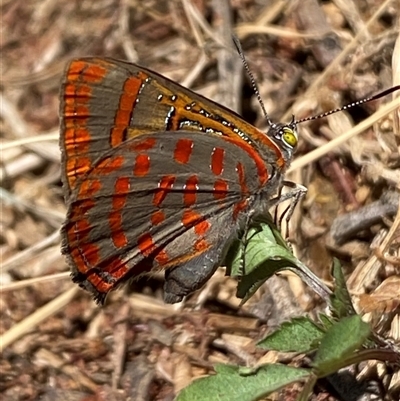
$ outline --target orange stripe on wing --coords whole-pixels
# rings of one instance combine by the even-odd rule
[[[249,144],[243,140],[239,138],[232,138],[224,136],[220,138],[239,147],[247,153],[254,162],[257,169],[260,187],[264,186],[267,182],[269,178],[269,174],[266,165],[259,152]]]
[[[78,271],[84,274],[99,263],[100,259],[100,250],[98,246],[89,242],[89,235],[92,229],[92,226],[88,220],[82,216],[95,205],[93,201],[88,200],[80,203],[81,207],[70,216],[70,222],[66,228],[66,234],[68,241],[68,254],[74,263]]]
[[[241,190],[241,194],[245,196],[249,195],[249,190],[246,182],[245,171],[244,167],[242,163],[238,162],[236,168],[236,170],[238,174],[238,179]],[[233,215],[234,219],[237,219],[239,213],[246,209],[248,205],[248,199],[246,198],[236,203],[233,211]]]
[[[148,76],[144,72],[140,72],[135,76],[129,77],[124,83],[119,103],[118,109],[115,116],[114,123],[115,125],[111,131],[110,138],[111,146],[113,147],[117,146],[126,140],[126,131],[130,123],[135,104],[139,97],[140,92]]]
[[[100,267],[87,272],[86,278],[95,288],[100,294],[106,294],[112,290],[117,284],[117,283],[127,275],[129,271],[129,267],[118,257],[114,257],[112,260],[102,262],[106,267]]]
[[[237,173],[238,175],[238,179],[241,190],[242,195],[249,195],[249,190],[246,181],[245,172],[243,164],[240,162],[238,162],[236,168]]]
[[[78,177],[83,174],[90,170],[91,166],[91,160],[86,157],[74,157],[67,160],[66,165],[66,174],[68,181],[69,185],[73,188],[75,187],[75,183]]]
[[[116,181],[114,187],[114,194],[112,198],[112,210],[109,214],[108,219],[111,232],[111,238],[115,247],[120,248],[125,247],[128,243],[128,239],[125,234],[123,226],[123,222],[122,211],[126,204],[128,195],[130,190],[130,179],[127,177],[119,177]]]
[[[67,79],[71,81],[78,81],[92,83],[98,83],[102,81],[105,77],[108,71],[108,63],[104,61],[97,59],[93,62],[88,60],[82,59],[78,59],[72,61],[69,66],[67,73]]]
[[[236,220],[238,217],[239,213],[243,211],[247,208],[249,203],[248,199],[244,199],[235,204],[233,212],[233,218]]]
[[[77,269],[82,273],[85,273],[98,264],[100,260],[100,251],[99,247],[93,244],[89,243],[84,243],[86,244],[82,244],[77,248],[71,250],[70,255],[76,265]]]
[[[92,85],[103,81],[108,71],[107,63],[98,60],[94,63],[87,60],[72,60],[66,71],[62,97],[63,107],[61,111],[62,126],[61,138],[62,144],[65,148],[66,158],[66,174],[69,186],[73,189],[78,175],[87,171],[91,165],[90,159],[84,156],[88,153],[90,143],[92,139],[90,131],[87,126],[89,115],[90,115],[88,107],[92,96]],[[80,161],[81,157],[85,161]],[[74,157],[74,161],[70,160]]]
[[[103,269],[105,270],[104,271],[110,274],[115,281],[117,281],[124,277],[129,271],[129,269],[126,264],[121,259],[117,257],[113,257],[111,261],[107,263],[107,267]]]

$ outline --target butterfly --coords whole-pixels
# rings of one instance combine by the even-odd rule
[[[91,293],[97,302],[102,303],[110,291],[130,278],[135,278],[161,270],[165,272],[164,301],[173,304],[202,286],[222,263],[231,244],[256,217],[265,213],[284,176],[297,146],[298,138],[295,120],[287,124],[270,123],[268,132],[263,132],[245,121],[236,113],[152,71],[127,62],[106,58],[82,58],[71,61],[66,68],[61,90],[60,121],[61,172],[66,203],[68,207],[66,219],[61,229],[62,251],[71,267],[72,280]]]

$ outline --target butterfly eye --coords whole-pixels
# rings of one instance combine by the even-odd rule
[[[294,148],[297,146],[298,140],[298,139],[296,131],[288,127],[284,127],[283,129],[283,133],[282,138],[285,144],[286,144],[292,148]]]

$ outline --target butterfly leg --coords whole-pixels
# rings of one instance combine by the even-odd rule
[[[282,181],[282,187],[284,186],[290,188],[290,191],[284,194],[280,193],[278,197],[271,199],[270,204],[272,206],[276,206],[281,203],[287,200],[291,200],[289,206],[286,208],[278,219],[275,213],[275,220],[277,220],[277,226],[281,227],[284,217],[288,228],[289,222],[293,214],[295,208],[304,195],[307,193],[307,188],[299,184],[289,181]]]

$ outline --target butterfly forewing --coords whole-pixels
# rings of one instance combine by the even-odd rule
[[[93,58],[85,58],[71,61],[67,68],[63,83],[60,109],[61,125],[60,143],[62,152],[63,180],[66,189],[65,194],[67,199],[75,187],[76,180],[91,168],[100,155],[129,139],[149,132],[191,130],[207,133],[212,132],[233,138],[262,146],[264,152],[272,163],[282,164],[282,156],[278,146],[263,133],[246,122],[236,114],[220,105],[197,94],[162,76],[151,71],[126,62],[111,59]]]

